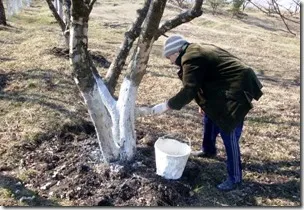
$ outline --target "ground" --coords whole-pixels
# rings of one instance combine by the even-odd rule
[[[166,180],[156,174],[154,143],[160,136],[169,135],[190,143],[193,150],[200,149],[202,130],[201,117],[197,112],[197,106],[192,102],[180,111],[173,111],[160,116],[141,117],[136,120],[137,152],[134,162],[124,165],[113,163],[109,165],[101,162],[95,131],[82,98],[74,82],[70,71],[66,47],[58,25],[48,9],[45,1],[33,1],[32,6],[24,9],[21,13],[8,19],[9,27],[0,27],[0,156],[0,204],[6,206],[200,206],[301,206],[300,168],[300,27],[295,24],[290,26],[297,36],[288,33],[279,18],[270,17],[253,10],[245,10],[246,15],[240,18],[232,17],[225,9],[214,17],[208,7],[204,5],[204,15],[175,29],[170,33],[180,33],[192,42],[204,42],[215,44],[228,50],[253,67],[262,83],[264,95],[255,105],[246,118],[240,144],[242,154],[243,184],[240,188],[226,193],[218,191],[215,186],[226,178],[225,153],[221,138],[218,136],[218,157],[211,159],[190,157],[181,178],[177,180]],[[104,76],[117,51],[126,31],[136,16],[136,9],[141,7],[139,1],[109,1],[95,4],[89,23],[89,49],[100,74]],[[140,105],[151,105],[162,102],[175,94],[182,86],[175,73],[176,69],[162,56],[162,44],[165,39],[161,37],[153,46],[146,74],[140,86],[138,97],[136,103]],[[177,14],[180,10],[169,7],[164,16],[165,19]]]

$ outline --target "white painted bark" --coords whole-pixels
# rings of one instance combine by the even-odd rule
[[[108,162],[117,161],[119,157],[119,146],[113,142],[111,118],[105,107],[101,98],[100,93],[96,84],[91,92],[88,93],[82,92],[82,95],[88,107],[88,111],[96,130],[97,138],[104,162]]]
[[[29,7],[30,7],[31,1],[32,0],[26,0],[26,6]]]
[[[119,146],[121,145],[120,138],[119,122],[120,116],[119,110],[117,106],[117,103],[111,95],[109,91],[104,83],[101,79],[94,76],[98,86],[98,90],[103,103],[107,109],[111,117],[112,121],[112,129],[111,127],[114,142]]]
[[[110,108],[115,107],[113,99],[107,97],[107,91],[103,90],[103,83],[93,74],[98,74],[93,64],[88,55],[87,46],[87,38],[88,26],[87,21],[80,17],[76,20],[73,16],[71,19],[70,44],[69,43],[70,51],[70,60],[74,74],[75,81],[79,88],[87,105],[90,116],[96,130],[98,141],[104,162],[113,162],[119,160],[119,146],[113,140],[112,128],[113,124],[111,118],[111,114],[116,113],[110,109]],[[109,107],[108,112],[105,104]]]
[[[120,161],[130,161],[134,158],[136,151],[136,141],[135,126],[134,122],[135,122],[134,116],[135,104],[137,93],[138,88],[129,78],[125,77],[121,86],[119,96],[120,96],[117,104],[120,115],[119,125],[120,133],[120,140],[121,144],[120,151]]]
[[[62,20],[63,18],[63,8],[62,3],[58,0],[58,13],[61,18]]]
[[[75,8],[72,6],[72,12],[69,48],[70,46],[70,59],[73,69],[74,78],[79,88],[88,107],[88,110],[95,127],[100,148],[105,162],[113,162],[119,160],[123,162],[131,161],[135,157],[136,151],[135,119],[135,104],[139,85],[145,73],[153,43],[158,38],[161,33],[157,34],[158,27],[166,4],[166,0],[152,0],[148,13],[140,34],[138,44],[128,67],[127,72],[120,89],[118,101],[115,101],[104,82],[99,76],[97,71],[92,62],[87,49],[87,41],[88,19],[94,0],[90,6],[87,1],[72,0],[72,5],[77,5],[82,8]],[[149,110],[145,110],[141,114],[148,114]],[[203,0],[195,0],[199,2]]]
[[[53,3],[53,4],[57,11],[58,11],[58,0],[54,0]]]
[[[11,17],[13,14],[13,7],[12,3],[13,5],[13,1],[11,1],[7,0],[6,3],[7,7],[6,5],[7,9],[7,17]]]
[[[17,0],[18,13],[22,8],[23,6],[23,4],[22,0]]]
[[[13,10],[11,11],[13,11],[13,15],[18,13],[19,12],[18,5],[18,0],[13,0],[12,3],[13,3],[12,6]]]

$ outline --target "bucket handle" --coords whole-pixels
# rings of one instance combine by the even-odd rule
[[[181,140],[175,138],[177,137],[173,137],[169,135],[171,134],[167,134],[165,135],[159,138],[162,138],[160,139],[168,138],[172,138],[181,142],[181,141]],[[188,140],[188,144],[191,149],[191,140],[186,134],[186,139]],[[182,141],[182,142],[185,143],[185,142]]]

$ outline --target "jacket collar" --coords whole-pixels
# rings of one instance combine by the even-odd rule
[[[175,62],[175,64],[180,67],[181,67],[181,60],[183,55],[184,55],[187,48],[190,44],[191,43],[187,43],[183,45],[180,53]]]

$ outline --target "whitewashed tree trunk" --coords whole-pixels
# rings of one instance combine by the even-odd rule
[[[31,4],[31,0],[26,0],[26,6],[29,7],[30,7]]]
[[[7,7],[6,5],[7,9],[7,17],[11,17],[13,14],[13,2],[8,0],[6,2]]]
[[[119,160],[119,146],[113,139],[117,134],[113,135],[113,130],[111,129],[113,125],[113,119],[118,118],[114,116],[117,114],[115,103],[115,101],[105,87],[100,78],[87,50],[88,39],[87,35],[88,31],[88,15],[89,11],[86,10],[83,2],[83,7],[76,9],[75,7],[75,15],[71,17],[70,40],[70,61],[72,68],[74,78],[83,96],[88,108],[91,119],[93,121],[96,131],[99,145],[105,162],[111,162]]]
[[[61,18],[62,20],[63,18],[63,10],[62,3],[58,0],[58,13]]]
[[[12,6],[13,10],[11,11],[13,11],[13,15],[18,13],[19,12],[18,3],[19,0],[14,0],[12,1],[13,5],[13,8]]]
[[[18,12],[22,10],[23,4],[22,0],[17,0],[17,2]]]
[[[69,46],[70,34],[66,32],[69,27],[69,21],[67,26],[67,24],[65,24],[65,22],[62,18],[58,13],[58,11],[55,6],[56,5],[58,6],[56,2],[59,0],[54,0],[54,2],[51,1],[53,0],[46,0],[47,3],[53,15],[57,21],[60,26],[61,29],[66,43],[66,46]],[[66,4],[65,6],[65,11],[69,10],[69,8],[66,8]],[[69,13],[68,14],[69,16]]]
[[[112,96],[111,93],[105,83],[100,77],[94,65],[87,49],[88,45],[88,23],[89,15],[96,0],[91,1],[87,0],[72,0],[71,22],[70,33],[70,62],[72,69],[74,78],[87,105],[89,113],[95,127],[100,148],[105,162],[115,162],[113,161],[127,162],[132,161],[136,153],[135,115],[135,103],[139,85],[145,73],[151,50],[154,42],[162,33],[167,31],[172,27],[185,22],[189,21],[189,19],[178,20],[176,17],[174,21],[167,24],[159,29],[159,24],[165,8],[166,0],[152,0],[145,21],[139,36],[138,43],[135,49],[125,77],[121,86],[117,102]],[[190,12],[181,16],[184,18],[189,16],[193,19],[195,15]],[[197,0],[197,2],[202,2],[202,0]],[[128,43],[134,43],[129,41]]]
[[[55,8],[57,12],[58,10],[58,0],[54,0],[53,3],[53,4]]]

